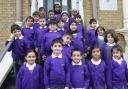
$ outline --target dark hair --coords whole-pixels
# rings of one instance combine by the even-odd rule
[[[52,47],[55,43],[61,43],[59,44],[63,45],[63,40],[61,38],[57,38],[53,40],[51,44]]]
[[[70,33],[65,33],[63,36],[63,37],[68,35],[69,36],[73,37],[72,36]]]
[[[82,51],[81,53],[80,49],[74,48],[76,49],[72,49],[71,53],[71,57],[72,55],[75,51],[80,52],[81,56],[82,55]]]
[[[92,24],[93,22],[97,22],[96,19],[92,18],[91,20],[90,18],[89,24]]]
[[[80,16],[79,14],[75,16],[75,20],[77,18],[81,18],[81,14]]]
[[[49,10],[48,13],[49,14],[51,12],[55,13],[54,12],[53,10]]]
[[[92,51],[95,49],[99,49],[101,53],[101,50],[99,46],[95,45],[93,47],[92,46],[90,50],[91,56],[92,59]]]
[[[40,7],[39,10],[39,12],[43,10],[45,11],[45,8],[44,7]]]
[[[39,12],[38,11],[34,11],[36,12],[33,12],[33,16],[39,16]]]
[[[32,16],[28,16],[25,21],[29,20],[27,19],[32,19],[33,23],[34,22],[34,18]]]
[[[49,25],[53,24],[56,25],[57,25],[57,22],[55,21],[49,21],[48,24]]]
[[[103,30],[105,33],[105,28],[101,26],[99,26],[96,28],[95,35],[98,36],[98,32],[97,34],[99,28]]]
[[[114,45],[111,50],[111,54],[112,53],[114,49],[115,49],[121,52],[122,54],[123,52],[122,47],[119,45]],[[123,58],[123,55],[122,56]]]
[[[12,26],[11,24],[11,32],[12,34],[14,30],[21,30],[21,27],[18,25],[17,24],[13,24]]]
[[[111,29],[111,30],[106,31],[105,38],[104,36],[104,41],[107,43],[108,42],[107,37],[108,33],[109,34],[114,38],[114,42],[117,43],[119,40],[117,35],[115,31]]]
[[[26,57],[29,53],[33,52],[36,56],[36,51],[32,49],[31,49],[27,50],[27,51],[25,55]]]

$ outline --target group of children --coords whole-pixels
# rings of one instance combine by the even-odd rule
[[[9,50],[12,50],[12,55],[14,62],[14,71],[16,76],[17,74],[16,81],[16,89],[78,89],[76,88],[83,89],[107,89],[105,88],[112,89],[127,89],[128,77],[128,66],[123,56],[123,52],[121,48],[118,43],[118,38],[113,30],[105,31],[105,29],[101,26],[96,27],[97,22],[96,19],[90,19],[89,23],[91,27],[86,31],[82,22],[81,16],[78,14],[77,10],[73,10],[70,18],[67,12],[61,12],[59,3],[54,5],[54,10],[49,10],[48,17],[45,14],[45,10],[43,7],[39,8],[39,12],[34,12],[33,16],[28,16],[25,23],[25,26],[22,28],[15,24],[11,26],[11,30],[12,36],[7,40],[6,45],[9,41],[13,41],[13,42]],[[35,60],[38,59],[38,61]]]

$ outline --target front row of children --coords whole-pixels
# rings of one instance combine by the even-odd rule
[[[71,53],[71,59],[73,60],[69,60],[69,58],[63,55],[62,51],[63,49],[62,43],[63,45],[63,43],[61,39],[57,38],[52,41],[51,47],[52,51],[53,51],[51,56],[47,57],[46,61],[44,65],[44,70],[37,64],[35,63],[36,57],[36,56],[35,52],[31,50],[27,52],[25,58],[27,62],[23,64],[19,71],[17,75],[16,82],[16,89],[79,89],[105,89],[106,86],[109,89],[127,89],[128,77],[128,69],[127,64],[124,59],[123,56],[123,52],[120,46],[118,45],[113,46],[111,51],[112,55],[112,57],[107,66],[103,59],[101,59],[101,52],[99,47],[95,46],[91,48],[91,59],[86,65],[83,61],[81,51],[78,49],[73,49]]]

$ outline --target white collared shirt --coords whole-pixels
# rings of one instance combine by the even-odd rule
[[[28,27],[26,24],[26,28],[34,29],[32,28],[34,27]]]
[[[41,29],[43,28],[47,28],[47,26],[41,27],[43,26],[38,27]]]
[[[54,31],[48,31],[51,32],[58,32],[56,30]]]
[[[51,54],[52,58],[54,58],[59,57],[57,58],[62,58],[62,53],[57,56],[52,53],[52,56]]]
[[[117,59],[113,57],[113,60],[119,64],[121,65],[122,61],[123,61],[123,58]]]
[[[101,63],[101,59],[100,59],[97,61],[95,61],[92,57],[91,62],[95,65],[99,65]]]
[[[81,61],[77,64],[76,63],[72,61],[72,65],[78,65],[82,65],[82,61]]]
[[[36,63],[35,63],[31,65],[27,63],[26,66],[26,68],[27,66],[29,70],[34,70],[34,69],[36,65]]]
[[[17,39],[22,39],[23,37],[23,35],[19,36],[21,37],[15,37],[15,41]]]
[[[64,31],[64,28],[61,29],[61,28],[56,29],[59,31],[61,30]]]
[[[113,46],[117,43],[107,43],[108,46]]]
[[[102,40],[104,39],[104,36],[99,36],[98,34],[98,38]]]

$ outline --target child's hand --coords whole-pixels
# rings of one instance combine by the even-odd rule
[[[43,61],[47,60],[46,59],[46,55],[43,55],[42,58]]]
[[[63,88],[66,89],[70,89],[67,87]]]
[[[15,35],[11,34],[8,40],[9,41],[13,41],[14,37],[14,36]]]

